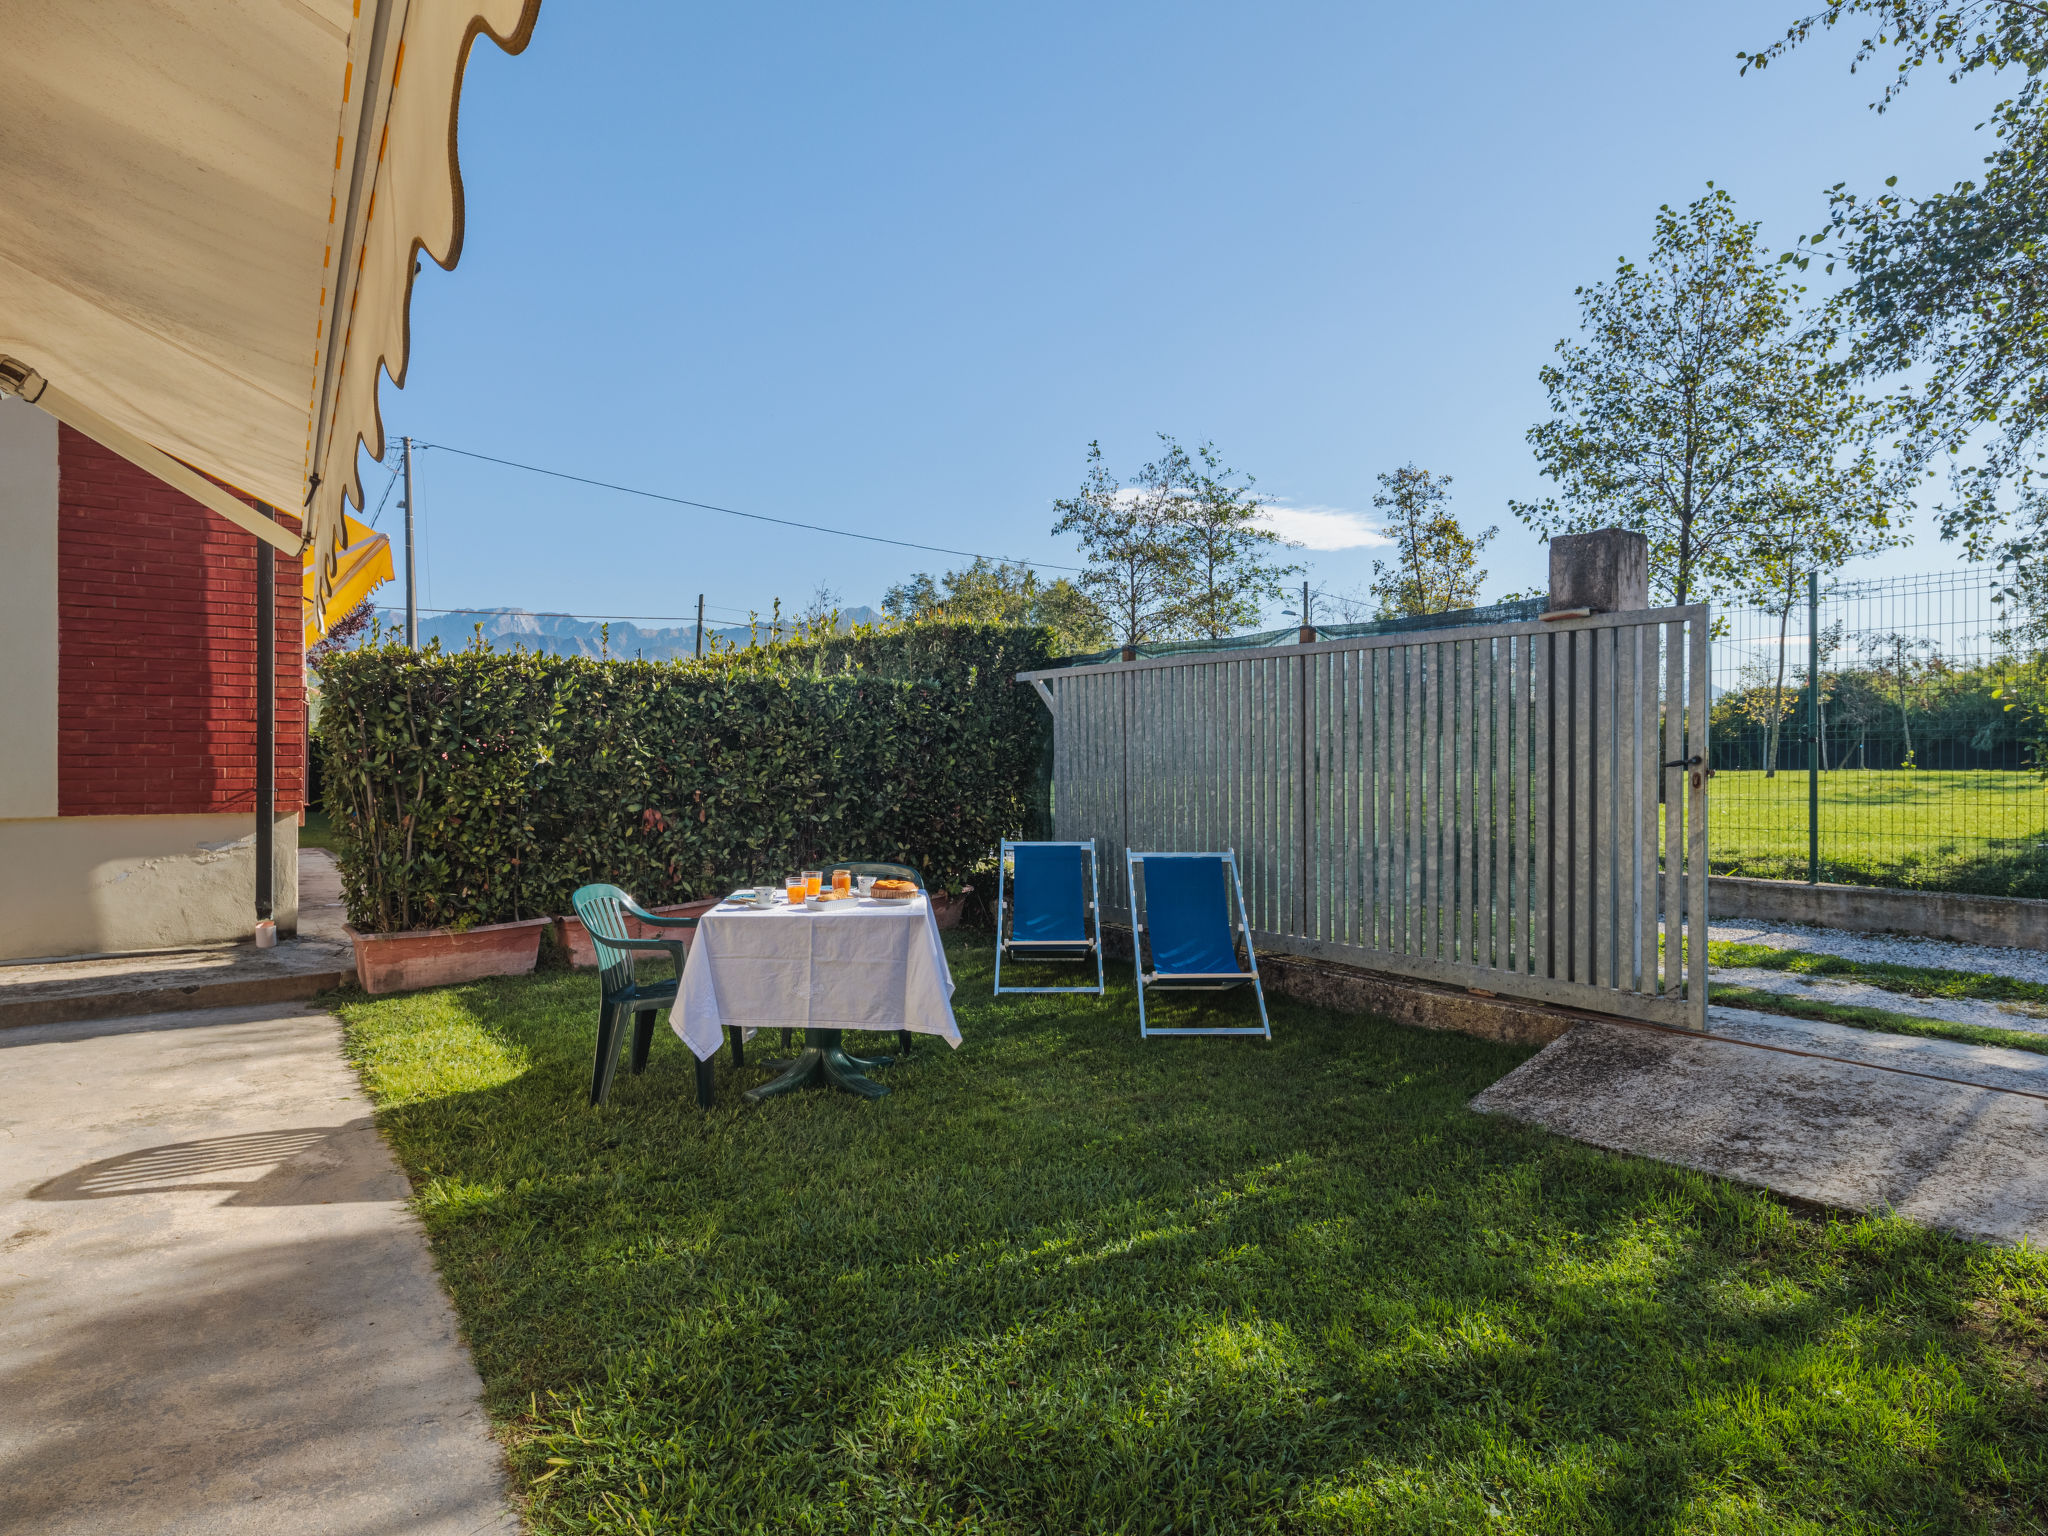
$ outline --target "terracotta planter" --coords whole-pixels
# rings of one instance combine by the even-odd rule
[[[942,892],[932,892],[929,896],[937,928],[942,932],[951,930],[957,927],[965,907],[967,896],[974,890],[971,885],[963,886],[959,894],[950,896]]]
[[[359,984],[370,994],[384,994],[465,982],[491,976],[529,974],[535,969],[542,929],[553,920],[545,917],[481,926],[460,932],[445,927],[384,934],[366,934],[345,926],[353,947]]]
[[[577,917],[571,915],[555,919],[556,936],[568,951],[572,966],[586,969],[598,967],[597,954],[586,927]],[[681,938],[686,946],[693,940],[695,930],[654,929],[629,916],[626,920],[629,937]],[[700,916],[718,904],[718,898],[650,908],[656,915],[666,917],[685,917]]]

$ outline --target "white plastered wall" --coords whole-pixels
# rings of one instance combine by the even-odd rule
[[[0,396],[0,959],[144,950],[248,938],[254,927],[254,825],[250,815],[58,816],[58,531],[57,422],[34,407]],[[297,829],[295,815],[279,818],[276,834],[276,921],[287,934],[297,927]]]
[[[57,765],[58,607],[57,422],[47,414],[10,396],[0,396],[0,819],[56,817],[58,808]]]
[[[0,821],[0,959],[135,951],[248,939],[254,928],[254,827],[247,814],[79,817]],[[275,919],[281,932],[294,933],[298,925],[296,813],[278,819],[274,833]]]

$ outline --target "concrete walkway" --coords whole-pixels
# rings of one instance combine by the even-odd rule
[[[258,950],[251,940],[131,954],[46,960],[0,962],[0,1029],[184,1009],[257,1004],[285,1004],[345,985],[355,974],[353,951],[344,931],[339,876],[331,856],[321,850],[303,850],[300,857],[300,930],[270,950]]]
[[[368,1105],[339,1052],[339,1022],[296,1003],[0,1029],[0,1532],[42,1536],[462,1536],[519,1529],[506,1504],[502,1462],[479,1405],[480,1385],[407,1199],[407,1183],[370,1123]]]
[[[1705,1036],[1605,1022],[1579,1025],[1472,1100],[1474,1108],[1528,1121],[1589,1144],[1686,1166],[1829,1206],[1864,1211],[1889,1210],[1975,1239],[2048,1245],[2048,1057],[2030,1052],[1919,1039],[1715,1006]]]

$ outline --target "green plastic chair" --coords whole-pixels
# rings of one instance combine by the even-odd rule
[[[695,928],[698,918],[662,918],[641,908],[628,893],[610,884],[589,884],[576,890],[572,897],[573,908],[592,939],[600,960],[601,1006],[589,1103],[604,1104],[611,1088],[627,1017],[633,1019],[632,1073],[643,1072],[651,1049],[656,1014],[673,1007],[685,965],[686,945],[681,939],[629,937],[624,920],[628,915],[654,928]],[[643,983],[635,976],[635,957],[646,950],[669,954],[675,966],[674,978]],[[698,1104],[707,1110],[713,1103],[712,1064],[706,1060],[694,1063]],[[744,1064],[740,1031],[734,1028],[730,1035],[735,1068]]]

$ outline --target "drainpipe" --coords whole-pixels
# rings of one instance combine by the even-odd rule
[[[278,552],[260,539],[256,547],[256,623],[255,904],[260,946],[265,941],[262,925],[271,921],[274,913],[275,736],[276,653],[275,570]]]

